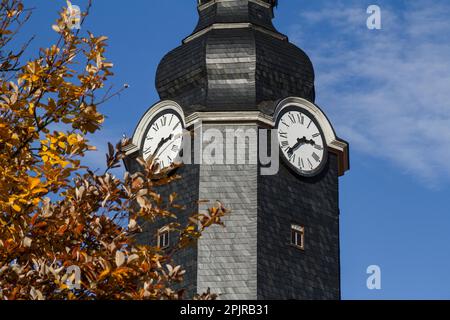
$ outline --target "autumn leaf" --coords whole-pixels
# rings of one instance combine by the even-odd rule
[[[121,267],[125,261],[125,257],[124,253],[120,251],[116,251],[115,260],[116,265],[117,267]]]
[[[31,247],[32,241],[33,240],[27,237],[26,236],[23,240],[23,245],[26,247]]]
[[[68,226],[67,225],[63,225],[57,230],[56,234],[60,236],[62,236],[68,228]]]

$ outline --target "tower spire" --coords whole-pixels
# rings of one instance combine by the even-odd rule
[[[273,15],[273,7],[277,5],[277,0],[198,0],[199,21],[194,33],[214,24],[239,23],[250,23],[274,31],[275,29],[272,23]]]
[[[200,6],[213,2],[218,2],[221,0],[197,0],[198,6]],[[259,0],[259,2],[263,2],[268,3],[268,4],[273,6],[276,7],[278,3],[278,0]],[[254,1],[257,2],[258,2],[258,0]]]
[[[156,84],[161,100],[170,99],[179,102],[184,108],[186,114],[204,111],[222,111],[259,110],[269,115],[275,113],[276,101],[291,96],[300,97],[313,102],[315,98],[314,79],[314,69],[309,57],[299,48],[289,42],[287,37],[276,30],[273,24],[275,0],[198,0],[199,21],[193,33],[185,38],[181,46],[168,53],[162,60],[157,71]]]

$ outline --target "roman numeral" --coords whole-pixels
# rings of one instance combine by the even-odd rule
[[[291,155],[290,161],[293,163],[295,163],[296,156],[295,153]]]
[[[280,132],[279,135],[281,138],[287,139],[287,133],[283,132]]]
[[[157,123],[155,123],[153,127],[153,129],[156,133],[159,129],[159,127]]]
[[[166,116],[163,116],[161,119],[161,124],[162,126],[166,126],[167,120]]]
[[[169,126],[170,126],[174,117],[173,113],[170,119]]]
[[[324,150],[322,149],[324,148],[320,145],[316,144],[315,143],[314,148],[320,151]]]
[[[288,116],[291,121],[292,124],[295,124],[296,122],[295,116],[289,113]]]
[[[283,125],[287,127],[287,128],[291,127],[284,122],[285,121],[281,121]]]
[[[179,146],[177,145],[173,145],[171,150],[174,152],[177,152],[179,150]]]
[[[284,149],[284,147],[289,147],[289,142],[287,141],[283,141],[282,140],[281,145]]]
[[[308,157],[308,161],[307,159],[309,166],[310,164],[310,168],[313,169],[313,165],[309,158]]]
[[[312,119],[307,127],[309,129],[312,123],[313,123]]]
[[[320,136],[320,133],[317,133],[315,134],[311,137],[316,138]]]
[[[146,155],[150,153],[151,153],[151,147],[148,147],[148,148],[144,150],[144,154]]]
[[[298,119],[301,125],[304,125],[304,116],[301,114],[297,114]]]
[[[173,126],[173,130],[174,130],[179,126],[181,125],[181,122],[178,122],[175,126],[174,128]]]
[[[317,162],[320,162],[320,157],[314,152],[312,155],[313,159]]]
[[[300,158],[298,161],[299,166],[302,170],[304,167],[304,165],[303,158]]]
[[[152,140],[153,140],[153,137],[148,136],[146,139],[147,141]]]
[[[172,163],[172,158],[169,156],[167,156],[167,157],[170,163],[171,161]]]

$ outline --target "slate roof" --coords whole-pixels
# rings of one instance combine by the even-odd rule
[[[274,102],[289,96],[298,96],[314,102],[315,98],[313,66],[308,56],[299,48],[289,42],[286,36],[278,32],[272,24],[274,0],[204,0],[199,6],[199,22],[192,35],[186,39],[181,46],[168,53],[162,60],[157,70],[156,85],[161,99],[172,99],[180,103],[187,115],[199,111],[254,111],[259,110],[269,114],[273,113]]]

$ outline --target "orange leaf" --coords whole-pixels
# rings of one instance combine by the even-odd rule
[[[75,233],[79,235],[80,234],[81,234],[84,229],[84,226],[82,224],[78,224],[76,228],[75,229]]]
[[[68,225],[64,225],[62,226],[58,229],[57,234],[62,236],[67,229],[68,227]]]
[[[110,270],[111,269],[106,269],[98,276],[98,280],[100,281],[104,279],[108,274],[109,276]]]
[[[33,189],[42,181],[38,178],[32,177],[28,177],[28,182],[30,191],[31,190]]]
[[[47,193],[48,191],[48,189],[44,188],[37,188],[33,190],[32,189],[32,194],[43,193]]]
[[[38,216],[38,213],[37,213],[32,217],[31,221],[31,225],[34,225]]]
[[[45,222],[41,222],[37,224],[36,223],[35,228],[42,228],[47,226],[47,223]]]

